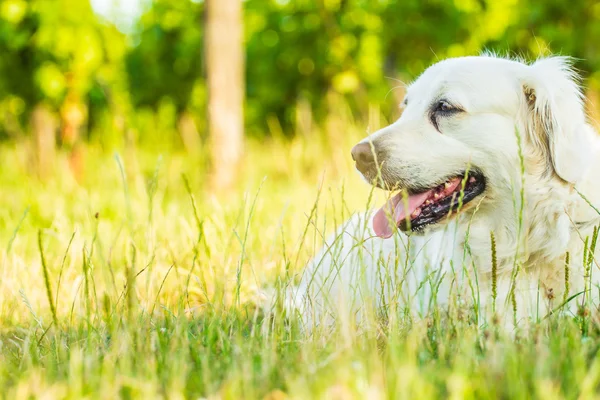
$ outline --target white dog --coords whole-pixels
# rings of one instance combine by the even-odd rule
[[[598,299],[600,272],[592,251],[594,227],[600,224],[600,138],[586,121],[579,79],[568,58],[556,57],[541,59],[532,64],[490,56],[447,59],[428,68],[407,90],[400,119],[357,144],[351,151],[357,168],[368,182],[395,193],[383,207],[373,214],[355,215],[335,234],[303,273],[300,285],[294,288],[291,306],[300,311],[306,323],[317,324],[334,319],[378,314],[424,316],[436,309],[443,310],[462,305],[475,311],[476,317],[492,311],[510,324],[526,319],[539,319],[556,310],[574,312]]]

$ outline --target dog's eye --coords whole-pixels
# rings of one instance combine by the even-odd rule
[[[448,102],[444,100],[442,100],[438,102],[435,110],[437,112],[447,112],[455,110],[455,107],[454,107]]]
[[[436,103],[432,106],[430,113],[430,120],[437,130],[441,132],[437,119],[453,115],[454,113],[462,111],[461,109],[457,107],[452,105],[451,103],[446,100],[441,100]]]

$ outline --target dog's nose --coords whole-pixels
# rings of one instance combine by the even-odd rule
[[[356,168],[363,173],[372,167],[375,162],[374,154],[369,143],[359,143],[352,148],[351,153],[352,157],[356,164]]]

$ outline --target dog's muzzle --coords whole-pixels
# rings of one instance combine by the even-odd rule
[[[352,148],[351,152],[352,158],[355,162],[356,168],[364,175],[368,175],[375,167],[375,157],[374,152],[369,143],[359,143]]]

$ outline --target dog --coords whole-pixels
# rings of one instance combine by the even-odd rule
[[[290,290],[287,306],[301,314],[304,324],[314,326],[336,322],[359,323],[373,316],[423,318],[438,310],[473,309],[473,320],[483,325],[498,317],[510,328],[559,312],[574,314],[597,302],[600,289],[600,273],[595,255],[596,228],[600,223],[600,137],[587,121],[580,79],[569,57],[552,56],[531,63],[489,55],[445,59],[429,67],[407,89],[399,120],[367,137],[350,150],[358,171],[367,182],[390,193],[388,202],[374,212],[356,213],[333,234],[303,272],[299,284]]]

